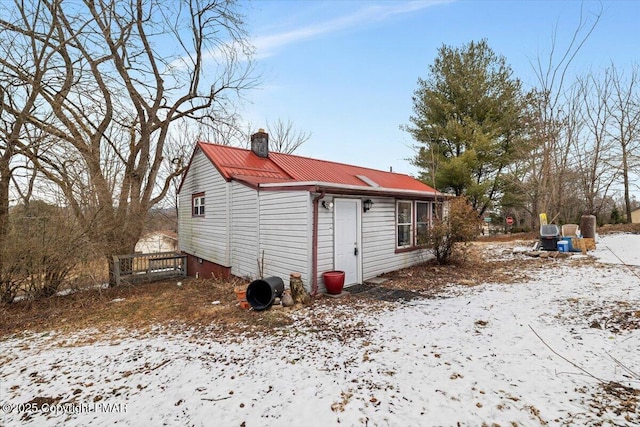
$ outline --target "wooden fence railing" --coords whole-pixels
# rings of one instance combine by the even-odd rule
[[[136,254],[120,255],[113,255],[114,264],[113,269],[114,276],[117,286],[124,282],[133,282],[159,280],[179,276],[186,276],[186,256],[172,252],[163,252],[159,253]]]

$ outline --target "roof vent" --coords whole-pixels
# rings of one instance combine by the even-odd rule
[[[380,185],[371,179],[366,176],[362,175],[356,175],[356,177],[368,185],[372,187],[380,187]]]
[[[269,137],[267,133],[261,127],[255,134],[251,135],[251,151],[258,156],[264,158],[268,158],[269,153],[268,144]]]

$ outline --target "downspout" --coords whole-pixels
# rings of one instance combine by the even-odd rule
[[[325,197],[325,190],[321,190],[319,195],[313,199],[313,220],[312,243],[312,292],[311,294],[314,298],[317,294],[318,290],[318,279],[317,281],[318,269],[318,210],[319,200]]]

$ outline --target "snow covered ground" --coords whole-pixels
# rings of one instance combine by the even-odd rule
[[[451,287],[437,298],[416,300],[371,313],[355,305],[330,306],[316,305],[313,311],[300,310],[293,314],[300,321],[271,335],[238,337],[218,332],[186,331],[176,334],[161,328],[140,337],[128,337],[125,330],[110,341],[83,344],[93,331],[80,331],[77,335],[29,334],[0,341],[0,424],[43,426],[65,425],[276,426],[378,425],[382,426],[525,425],[638,425],[640,421],[640,277],[640,235],[623,234],[600,237],[594,256],[603,261],[591,264],[580,254],[568,259],[549,259],[543,268],[532,268],[529,283]]]
[[[640,242],[637,235],[623,234],[613,234],[604,236],[598,240],[597,249],[594,254],[601,262],[608,263],[619,264],[624,263],[629,265],[640,266]]]

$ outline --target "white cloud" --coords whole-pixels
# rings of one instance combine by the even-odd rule
[[[270,35],[257,36],[252,42],[259,57],[267,57],[276,54],[279,49],[291,44],[316,37],[337,32],[346,29],[382,21],[392,16],[418,11],[441,4],[449,3],[453,0],[429,0],[427,1],[394,2],[381,5],[375,5],[362,8],[348,15],[342,16],[328,21],[311,24],[305,27]]]

